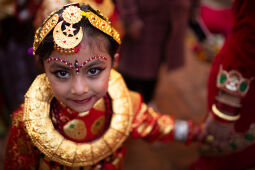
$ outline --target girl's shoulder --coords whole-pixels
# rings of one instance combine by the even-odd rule
[[[15,111],[14,111],[11,117],[12,117],[12,126],[16,126],[17,127],[22,123],[23,125],[23,120],[24,108],[24,104],[23,104]]]

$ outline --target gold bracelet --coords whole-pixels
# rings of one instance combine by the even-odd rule
[[[224,120],[231,121],[235,121],[239,119],[240,118],[240,114],[233,116],[227,115],[218,110],[215,104],[212,105],[212,110],[215,115]]]

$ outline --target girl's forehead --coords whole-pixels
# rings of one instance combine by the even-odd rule
[[[100,50],[99,48],[87,45],[83,43],[81,43],[79,47],[79,48],[76,53],[72,54],[66,54],[62,53],[62,54],[58,51],[54,50],[51,54],[50,57],[59,58],[63,60],[70,61],[68,62],[73,62],[77,60],[77,61],[82,62],[91,58],[92,57],[98,56],[102,56],[108,59],[110,59],[110,57],[108,53],[104,50]]]
[[[84,33],[83,39],[80,44],[76,47],[75,48],[75,53],[70,54],[60,53],[60,51],[59,50],[55,50],[51,53],[50,57],[55,57],[72,62],[76,60],[81,62],[95,56],[103,56],[107,58],[110,58],[110,56],[106,48],[107,48],[107,41],[104,36],[99,34],[100,35],[92,36],[88,36],[85,34]]]

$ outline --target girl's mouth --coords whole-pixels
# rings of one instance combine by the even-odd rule
[[[91,101],[92,97],[90,97],[85,99],[79,100],[72,100],[74,103],[79,104],[85,104]]]

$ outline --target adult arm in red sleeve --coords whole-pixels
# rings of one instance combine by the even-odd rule
[[[255,93],[254,76],[255,78],[255,50],[254,46],[255,42],[255,13],[253,9],[255,1],[249,0],[241,1],[243,0],[236,0],[233,6],[233,27],[231,32],[224,43],[224,47],[216,57],[212,66],[208,89],[209,91],[209,107],[210,113],[206,121],[204,130],[202,134],[204,139],[207,135],[214,135],[214,145],[227,144],[234,132],[245,132],[254,120],[253,107],[254,101],[253,97]],[[240,117],[232,122],[230,117]]]

